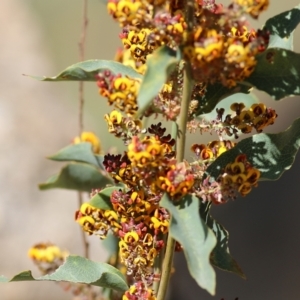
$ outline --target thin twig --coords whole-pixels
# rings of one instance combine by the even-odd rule
[[[83,18],[82,31],[79,44],[79,55],[80,61],[84,61],[85,55],[85,50],[86,40],[88,21],[87,15],[88,9],[88,0],[83,0]],[[79,133],[81,134],[83,130],[84,127],[83,122],[83,117],[84,97],[84,82],[80,80],[79,85]]]
[[[83,61],[85,56],[85,50],[86,40],[88,21],[87,15],[88,9],[88,0],[83,0],[83,22],[81,35],[79,45],[79,57],[80,61]],[[79,85],[79,137],[84,130],[83,119],[84,97],[84,82],[80,80]],[[82,239],[84,250],[84,256],[89,259],[89,243],[87,239],[87,237],[84,231],[82,231]],[[82,192],[78,192],[78,203],[80,208],[84,200],[83,199]]]

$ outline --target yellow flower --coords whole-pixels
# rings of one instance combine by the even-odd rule
[[[231,63],[241,63],[246,61],[247,60],[248,52],[244,47],[242,44],[232,44],[228,47],[226,57],[228,62]]]
[[[124,237],[124,241],[127,243],[132,243],[133,241],[136,242],[139,240],[139,236],[138,236],[137,232],[133,231],[131,232],[127,232]]]
[[[257,103],[259,104],[253,104],[250,109],[252,112],[253,110],[253,112],[255,116],[259,116],[265,113],[266,111],[266,105],[262,103]]]
[[[41,243],[36,245],[29,249],[28,254],[30,258],[39,262],[43,262],[52,263],[54,260],[59,259],[64,259],[68,254],[67,252],[63,251],[60,250],[59,247],[49,243],[43,244],[45,243]]]
[[[82,132],[80,137],[75,137],[73,141],[74,144],[78,144],[84,142],[88,142],[92,144],[93,152],[97,154],[100,153],[101,149],[101,146],[99,138],[93,133],[91,132]]]
[[[153,228],[156,230],[160,231],[164,234],[168,232],[169,222],[169,220],[160,220],[157,218],[153,216],[152,218],[151,216],[151,221],[153,225]]]
[[[232,2],[234,2],[238,4],[244,8],[246,12],[252,16],[253,18],[257,18],[261,12],[267,9],[269,5],[269,0],[235,0]]]

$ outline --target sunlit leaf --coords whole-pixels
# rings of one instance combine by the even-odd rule
[[[118,62],[105,60],[97,60],[95,59],[77,63],[69,67],[56,76],[52,77],[48,77],[44,76],[43,77],[35,76],[29,76],[33,78],[44,81],[97,81],[96,75],[100,72],[105,70],[109,70],[115,74],[120,74],[124,76],[128,76],[134,78],[142,78],[142,75],[137,72],[132,68],[124,65]]]
[[[214,233],[217,240],[217,243],[211,254],[211,263],[215,266],[225,271],[233,272],[245,279],[245,275],[237,263],[230,254],[228,245],[229,235],[228,231],[220,224],[215,220],[211,217],[210,212],[211,202],[207,201],[208,202],[200,202],[200,215],[202,219],[206,224]]]
[[[70,145],[60,150],[60,151],[53,155],[49,157],[48,158],[55,161],[67,161],[84,162],[93,165],[97,167],[103,168],[102,162],[103,160],[102,156],[98,155],[95,155],[92,150],[92,144],[90,143],[82,142],[84,143],[74,144]]]
[[[43,190],[55,188],[61,188],[81,191],[85,191],[89,192],[93,189],[98,188],[103,188],[109,184],[113,184],[112,179],[98,169],[93,166],[83,163],[71,163],[64,167],[59,174],[53,176],[48,179],[45,183],[39,184],[39,189]]]
[[[267,20],[267,21],[263,28],[264,30],[268,30],[271,34],[275,34],[281,37],[282,38],[287,37],[292,33],[299,23],[300,21],[300,5],[299,5],[294,8],[285,12],[279,14]]]
[[[249,92],[250,88],[251,87],[240,85],[239,84],[235,87],[231,88],[226,87],[219,83],[214,83],[216,84],[208,84],[205,95],[202,97],[196,97],[196,99],[194,99],[198,101],[198,108],[195,114],[196,116],[209,113],[214,110],[214,109],[219,102],[224,99],[228,97],[237,93],[242,93],[246,94]]]
[[[139,116],[147,109],[154,97],[158,95],[161,90],[167,79],[174,69],[176,65],[180,60],[179,53],[166,46],[163,46],[156,51],[152,55],[147,61],[147,69],[140,87],[138,96],[137,100],[139,109],[137,115]]]
[[[164,207],[171,213],[170,233],[174,239],[178,241],[183,247],[190,274],[202,288],[207,290],[210,294],[214,295],[216,283],[215,273],[210,263],[210,255],[216,244],[216,239],[213,233],[199,217],[199,201],[197,197],[189,195],[180,200],[180,205],[175,205],[169,198],[166,193],[159,204]]]
[[[300,54],[284,49],[272,48],[257,56],[257,64],[253,73],[244,81],[256,87],[258,89],[266,92],[276,100],[278,100],[290,95],[300,95]]]
[[[254,167],[260,170],[261,174],[261,179],[270,180],[275,180],[279,178],[285,170],[287,170],[291,167],[300,146],[300,119],[296,119],[288,129],[283,132],[276,134],[266,134],[262,133],[254,135],[241,141],[233,148],[225,152],[219,157],[208,167],[207,172],[211,177],[216,178],[219,176],[221,170],[229,163],[233,162],[236,157],[241,153],[246,154],[248,159]]]
[[[268,46],[268,48],[280,48],[289,50],[293,50],[293,33],[292,33],[288,36],[290,37],[285,37],[281,38],[280,36],[276,35],[270,35],[270,40]]]
[[[119,291],[124,291],[128,289],[124,276],[119,270],[115,268],[108,264],[104,263],[94,262],[85,258],[78,256],[69,256],[64,264],[57,269],[54,273],[37,278],[34,278],[31,273],[31,271],[25,271],[21,273],[16,275],[11,279],[0,277],[0,282],[30,281],[65,281],[75,283],[81,283],[90,284],[96,286],[110,288]]]

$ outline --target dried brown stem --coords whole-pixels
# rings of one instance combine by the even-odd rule
[[[79,45],[79,57],[80,61],[83,61],[85,57],[86,35],[87,35],[88,19],[87,15],[88,9],[88,0],[83,0],[83,19],[82,30]],[[80,80],[79,85],[79,133],[81,134],[84,128],[83,121],[83,117],[84,97],[84,82]]]
[[[79,45],[79,55],[80,61],[83,61],[85,56],[86,37],[87,33],[88,19],[87,15],[88,11],[88,0],[83,0],[83,22],[81,35]],[[84,96],[84,82],[80,80],[79,85],[79,137],[84,129],[83,120]],[[89,259],[89,243],[87,239],[87,237],[84,231],[82,231],[82,239],[84,250],[84,256]],[[83,202],[83,197],[82,192],[78,192],[78,202],[80,208]]]

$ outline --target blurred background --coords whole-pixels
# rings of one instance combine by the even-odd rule
[[[61,164],[48,161],[44,158],[67,145],[79,133],[78,102],[78,83],[67,82],[53,83],[36,81],[21,74],[54,76],[66,67],[79,61],[78,45],[82,28],[83,0],[0,0],[0,138],[2,142],[0,148],[0,274],[10,277],[21,271],[31,269],[36,277],[40,273],[27,257],[28,248],[39,242],[52,242],[74,254],[83,255],[80,227],[73,220],[78,204],[76,192],[61,190],[39,191],[37,185],[59,170]],[[263,182],[247,197],[213,209],[214,216],[230,233],[230,250],[247,276],[247,281],[232,274],[217,271],[217,293],[214,298],[198,288],[187,272],[183,254],[176,254],[175,264],[176,272],[173,276],[170,296],[171,300],[198,299],[253,300],[263,300],[300,299],[299,281],[300,277],[300,237],[299,233],[300,221],[299,169],[300,161],[298,156],[292,169],[284,174],[279,182]],[[88,15],[89,19],[85,59],[112,59],[117,48],[121,45],[118,35],[120,29],[107,14],[102,0],[89,0],[88,5]],[[120,141],[108,135],[103,116],[106,111],[110,111],[105,100],[101,99],[94,83],[86,83],[85,91],[84,129],[98,134],[105,150],[113,146],[122,147]],[[73,298],[54,283],[44,282],[20,282],[0,285],[0,299],[7,300],[67,300]],[[300,116],[299,96],[279,102],[274,102],[264,93],[257,93],[260,99],[276,109],[279,116],[276,123],[266,132],[277,132],[286,129],[294,119]],[[270,8],[252,26],[261,27],[267,18],[298,5],[298,0],[271,1]],[[104,262],[106,254],[96,237],[88,237],[91,244],[91,259]],[[187,144],[203,141],[199,134],[191,135]],[[300,36],[298,30],[294,36],[296,52],[300,50]],[[186,157],[190,158],[191,154],[187,148]]]

